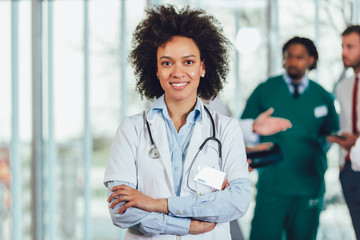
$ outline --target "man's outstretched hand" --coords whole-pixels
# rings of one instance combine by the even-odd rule
[[[287,130],[287,129],[292,127],[292,125],[290,121],[284,118],[272,117],[270,116],[273,114],[274,110],[273,108],[269,108],[268,110],[260,114],[255,120],[253,124],[253,131],[258,134],[263,136],[270,135],[274,134],[278,132]]]

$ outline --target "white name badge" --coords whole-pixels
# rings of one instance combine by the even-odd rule
[[[226,173],[215,169],[210,167],[204,167],[197,173],[194,179],[195,181],[203,184],[209,186],[218,190],[220,190],[224,181]]]
[[[318,118],[326,116],[328,114],[328,110],[327,106],[323,105],[322,106],[316,107],[314,110],[314,114],[316,118]]]

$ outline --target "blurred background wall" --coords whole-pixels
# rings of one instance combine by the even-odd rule
[[[102,183],[103,175],[112,138],[123,116],[139,112],[149,104],[135,92],[135,81],[132,68],[127,61],[133,29],[144,16],[144,10],[157,4],[170,3],[180,8],[187,5],[194,8],[203,8],[218,19],[224,27],[224,32],[233,44],[231,52],[231,69],[226,87],[220,97],[236,118],[240,116],[247,98],[255,87],[269,76],[282,72],[281,46],[288,39],[296,35],[310,38],[315,41],[320,55],[318,69],[310,73],[310,77],[330,91],[343,76],[353,73],[343,68],[341,57],[341,33],[347,25],[360,23],[360,0],[354,0],[130,0],[0,0],[0,230],[0,240],[37,239],[95,239],[122,239],[123,231],[113,226],[107,209],[106,190]],[[328,153],[329,168],[326,174],[327,187],[324,208],[321,217],[318,239],[355,239],[338,180],[338,150],[334,145]],[[248,238],[254,204],[253,200],[247,214],[238,221],[245,239]],[[258,181],[255,171],[251,175],[254,184]]]

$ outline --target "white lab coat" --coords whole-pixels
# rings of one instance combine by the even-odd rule
[[[159,111],[150,120],[144,112],[128,118],[125,118],[117,131],[110,153],[108,165],[105,172],[104,183],[111,181],[124,181],[132,183],[136,186],[139,191],[153,198],[166,198],[177,195],[174,192],[171,159],[165,124]],[[237,120],[236,120],[212,111],[212,115],[215,122],[216,135],[222,144],[222,162],[226,176],[229,182],[238,178],[249,178],[246,160],[245,149],[241,131]],[[193,194],[187,187],[187,179],[186,174],[193,159],[200,146],[206,138],[212,135],[212,129],[211,120],[203,108],[201,119],[195,124],[184,164],[183,180],[181,192],[180,196],[188,196]],[[208,192],[212,189],[201,184],[194,185],[193,177],[198,166],[208,166],[220,169],[218,157],[218,149],[216,141],[209,141],[205,146],[198,156],[191,170],[190,181],[190,185],[200,192]],[[220,223],[210,232],[199,235],[191,235],[181,236],[181,239],[231,239],[230,232],[229,223]],[[148,153],[151,147],[151,143],[146,125],[145,117],[148,120],[154,141],[160,153],[160,159],[153,159],[149,157]],[[163,240],[177,239],[175,235],[160,235],[152,237],[140,236],[133,233],[128,230],[124,239],[165,239]]]

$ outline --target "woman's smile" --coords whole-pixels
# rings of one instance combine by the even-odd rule
[[[182,89],[191,82],[172,82],[174,83],[169,83],[176,89]]]

